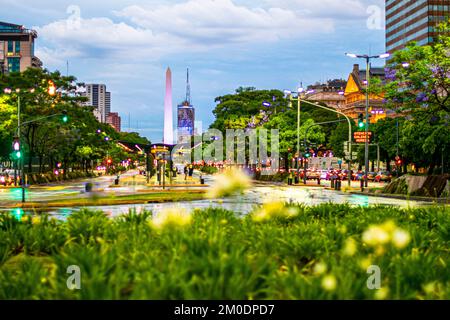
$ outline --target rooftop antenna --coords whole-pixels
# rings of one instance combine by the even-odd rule
[[[69,62],[67,59],[66,64],[66,70],[67,74],[66,74],[68,78],[69,76]]]
[[[187,75],[186,92],[186,101],[190,106],[191,102],[191,95],[190,91],[189,74],[189,68],[187,68]]]

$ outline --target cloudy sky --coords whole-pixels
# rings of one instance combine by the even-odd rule
[[[234,92],[240,86],[251,86],[261,89],[296,89],[301,82],[305,85],[333,78],[347,78],[355,60],[345,57],[344,52],[371,53],[384,53],[384,0],[190,0],[69,0],[0,0],[1,7],[9,9],[1,12],[0,21],[22,24],[38,31],[37,54],[48,69],[66,72],[66,61],[69,61],[69,72],[85,83],[104,83],[112,93],[112,110],[121,113],[123,131],[136,131],[156,142],[162,141],[165,70],[169,65],[173,71],[174,104],[181,102],[185,94],[185,68],[190,67],[192,99],[197,111],[197,120],[202,120],[204,129],[213,121],[214,97]]]

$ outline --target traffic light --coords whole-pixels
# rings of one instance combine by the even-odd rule
[[[397,156],[396,159],[396,165],[400,167],[400,165],[401,167],[403,162],[401,158]]]
[[[310,158],[311,156],[310,150],[308,149],[306,149],[305,152],[304,157],[306,158]]]
[[[53,81],[49,80],[48,83],[48,94],[51,96],[55,96],[56,94],[56,87]]]
[[[358,119],[358,127],[362,129],[363,128],[365,127],[364,118],[363,114],[359,114]]]
[[[20,159],[22,155],[20,149],[20,139],[17,137],[15,137],[13,143],[13,151],[14,149],[13,155],[16,160]]]
[[[63,111],[62,114],[61,120],[63,123],[67,123],[69,120],[69,118],[67,114],[67,111]]]

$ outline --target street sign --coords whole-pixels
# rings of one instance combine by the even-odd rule
[[[366,141],[366,132],[354,132],[354,139],[356,143],[365,143]],[[369,143],[371,143],[373,138],[373,132],[370,132],[369,130],[368,135],[369,140],[368,138]]]

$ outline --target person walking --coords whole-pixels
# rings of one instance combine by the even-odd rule
[[[192,180],[194,169],[193,165],[191,164],[189,167],[189,179]]]
[[[188,170],[188,168],[186,164],[184,167],[184,177],[185,175],[184,180],[187,180]]]

